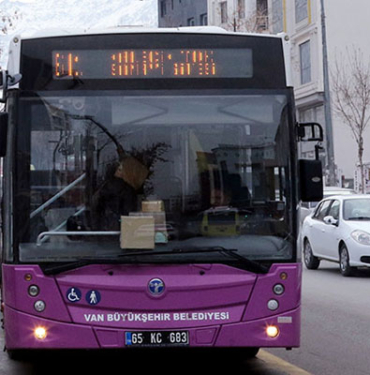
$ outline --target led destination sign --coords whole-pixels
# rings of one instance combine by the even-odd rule
[[[136,79],[185,78],[249,78],[253,76],[252,49],[224,48],[218,49],[138,49],[116,50],[86,50],[52,51],[53,69],[53,78],[57,80],[68,79]]]

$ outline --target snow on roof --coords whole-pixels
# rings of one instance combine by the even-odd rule
[[[214,26],[196,26],[188,27],[166,28],[151,28],[136,26],[116,26],[118,27],[113,27],[101,29],[96,28],[82,29],[50,29],[40,30],[30,34],[23,34],[21,39],[33,39],[55,37],[85,35],[115,34],[144,33],[189,33],[212,34],[244,35],[242,36],[251,35],[262,37],[277,37],[281,38],[281,36],[266,34],[254,34],[230,32],[220,27]]]

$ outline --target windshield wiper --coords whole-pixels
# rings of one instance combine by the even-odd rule
[[[370,217],[366,216],[360,216],[356,217],[351,217],[346,220],[355,220],[353,221],[358,220],[370,220]]]
[[[268,273],[269,268],[255,261],[249,259],[239,254],[237,249],[228,249],[221,246],[212,246],[208,247],[197,247],[175,248],[169,251],[154,251],[150,250],[146,251],[132,252],[121,254],[117,257],[140,256],[150,256],[163,255],[186,254],[191,254],[208,253],[217,252],[228,257],[234,258],[244,265],[248,271],[255,273],[259,273],[264,274]]]
[[[121,264],[120,259],[122,260],[127,257],[136,257],[177,255],[181,255],[205,253],[220,253],[226,257],[233,258],[245,266],[245,269],[253,273],[264,274],[268,273],[269,268],[255,261],[249,259],[237,253],[238,249],[229,249],[219,246],[199,247],[175,248],[171,250],[155,251],[151,250],[133,251],[123,253],[115,256],[83,258],[79,260],[65,263],[60,263],[43,267],[43,271],[45,275],[53,275],[89,265],[96,264]]]
[[[82,258],[78,260],[68,262],[64,262],[53,264],[49,264],[43,267],[42,268],[44,275],[53,275],[64,272],[73,270],[82,267],[89,265],[100,264],[117,264],[117,257],[90,257],[88,258]]]
[[[269,271],[269,267],[265,266],[260,263],[247,258],[237,253],[238,250],[235,250],[231,251],[227,249],[223,249],[225,250],[220,250],[221,253],[228,256],[233,258],[239,261],[244,265],[245,265],[248,271],[255,273],[263,274],[267,274]]]

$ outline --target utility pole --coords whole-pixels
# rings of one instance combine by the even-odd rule
[[[233,31],[236,32],[237,30],[237,18],[236,20],[237,14],[237,8],[235,0],[233,2]]]
[[[325,116],[326,138],[327,165],[328,167],[328,182],[329,186],[335,186],[336,184],[334,155],[333,134],[331,107],[330,92],[329,77],[328,62],[327,49],[325,13],[324,4],[324,0],[321,0],[321,15],[322,37],[323,59],[323,67],[324,89],[324,108]]]

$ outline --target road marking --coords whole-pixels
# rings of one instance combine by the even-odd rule
[[[271,365],[272,364],[277,366],[279,370],[283,370],[288,375],[312,375],[312,374],[276,356],[264,350],[260,350],[257,355],[257,358]]]

